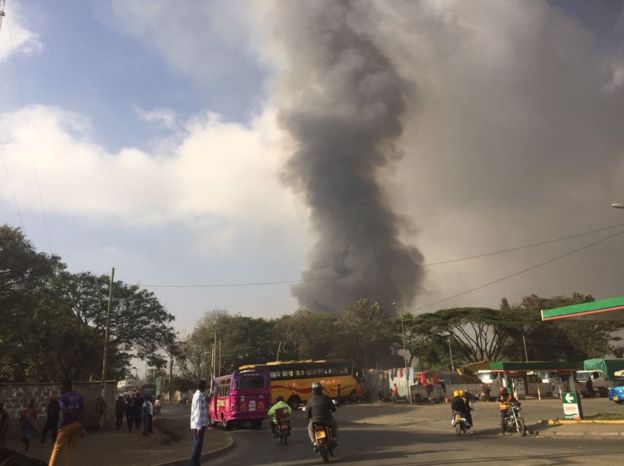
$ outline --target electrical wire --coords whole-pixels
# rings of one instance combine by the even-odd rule
[[[406,270],[421,267],[430,267],[434,266],[460,262],[512,252],[570,239],[586,236],[597,233],[624,226],[624,223],[620,223],[584,232],[528,244],[516,247],[509,248],[458,258],[406,267],[398,267],[392,270]],[[224,283],[208,284],[153,284],[141,285],[147,288],[217,288],[240,287],[263,286],[291,284],[319,281],[344,279],[344,276],[327,276],[322,277],[256,282]],[[366,273],[349,275],[350,277],[367,275]]]
[[[39,179],[39,175],[35,158],[31,150],[29,150],[30,157],[34,173],[38,196],[45,232],[50,252],[52,252],[52,246],[46,211]],[[25,101],[23,95],[23,91],[16,62],[12,55],[8,55],[11,62],[15,76],[21,107],[25,108]],[[10,32],[8,34],[10,44],[12,42]]]
[[[525,273],[556,261],[614,238],[623,234],[624,234],[624,230],[623,230],[598,240],[592,242],[541,262],[513,273],[470,289],[463,291],[433,302],[420,306],[409,311],[412,313],[437,305],[444,302],[482,289],[501,282],[518,276]]]
[[[1,151],[0,155],[7,179],[13,202],[19,219],[21,228],[24,233],[25,231],[25,227],[22,214],[17,199],[12,181],[8,167],[5,160],[4,155],[6,152],[3,145],[0,143],[0,151]]]

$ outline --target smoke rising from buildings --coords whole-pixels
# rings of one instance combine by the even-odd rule
[[[359,299],[368,298],[378,301],[389,311],[394,300],[408,305],[413,299],[423,275],[420,251],[401,241],[402,219],[393,209],[379,180],[379,170],[401,156],[394,143],[402,132],[401,119],[406,110],[405,98],[408,88],[395,71],[393,65],[376,45],[365,2],[336,1],[316,2],[281,2],[276,10],[278,30],[277,36],[285,56],[285,67],[279,75],[279,117],[282,125],[293,138],[294,149],[286,167],[285,180],[302,194],[308,206],[311,224],[319,239],[313,247],[309,269],[303,273],[304,282],[293,286],[292,291],[300,305],[314,311],[337,311]]]

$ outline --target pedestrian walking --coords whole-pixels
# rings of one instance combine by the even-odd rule
[[[0,448],[4,448],[6,444],[6,437],[8,432],[9,426],[9,416],[6,410],[5,411],[3,403],[0,403]]]
[[[95,406],[95,410],[98,417],[100,430],[101,432],[104,428],[104,419],[105,411],[107,406],[105,400],[100,396],[98,396],[96,400]]]
[[[396,403],[398,399],[399,395],[399,392],[398,387],[396,383],[394,383],[392,388],[391,391],[391,399],[392,403]]]
[[[193,432],[192,452],[187,466],[200,466],[201,460],[201,453],[203,445],[203,441],[206,428],[208,424],[208,414],[206,400],[204,394],[207,385],[205,380],[200,380],[198,384],[196,392],[193,396],[191,410],[190,423],[190,427]]]
[[[52,443],[56,441],[60,411],[60,407],[59,403],[55,394],[51,394],[49,398],[48,404],[46,408],[46,418],[44,426],[42,432],[40,443],[44,443],[48,431],[51,431]]]
[[[154,419],[157,419],[160,415],[162,407],[162,403],[161,399],[162,395],[160,394],[159,394],[154,402]]]
[[[590,373],[586,382],[586,388],[588,395],[589,398],[594,398],[593,383]]]
[[[24,445],[24,451],[29,452],[30,441],[33,435],[37,434],[36,424],[37,418],[37,412],[35,408],[35,400],[30,400],[29,405],[20,412],[20,439]]]
[[[48,466],[55,466],[57,458],[62,450],[64,452],[65,460],[62,466],[74,466],[75,449],[79,438],[84,436],[85,406],[84,399],[82,395],[72,390],[72,384],[69,380],[62,383],[61,391],[60,406],[62,417],[59,431],[50,456]]]
[[[154,416],[154,404],[151,397],[152,396],[148,397],[149,402],[148,419],[147,418],[148,424],[148,429],[149,433],[153,434],[154,433],[152,427]]]
[[[134,395],[130,394],[128,398],[125,408],[125,410],[127,421],[128,432],[132,432],[132,429],[134,425],[135,404],[136,400]]]
[[[140,431],[142,422],[142,408],[144,399],[140,392],[136,392],[135,397],[135,409],[134,414],[135,426],[138,431]]]
[[[116,425],[116,429],[119,430],[123,422],[123,417],[126,406],[126,402],[123,395],[119,394],[116,400],[115,407]]]
[[[149,395],[144,398],[142,409],[143,435],[148,437],[149,433],[153,433],[151,425],[152,421],[153,413],[153,405]]]

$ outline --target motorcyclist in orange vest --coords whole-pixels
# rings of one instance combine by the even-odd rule
[[[508,411],[511,407],[512,403],[517,401],[512,394],[508,392],[507,388],[504,386],[499,389],[499,395],[497,399],[499,406],[501,417],[501,428],[503,433],[507,432],[506,431],[506,418]]]

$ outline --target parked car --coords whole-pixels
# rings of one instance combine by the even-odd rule
[[[609,388],[608,396],[609,400],[613,401],[619,404],[624,404],[624,380],[616,380],[614,386]]]

